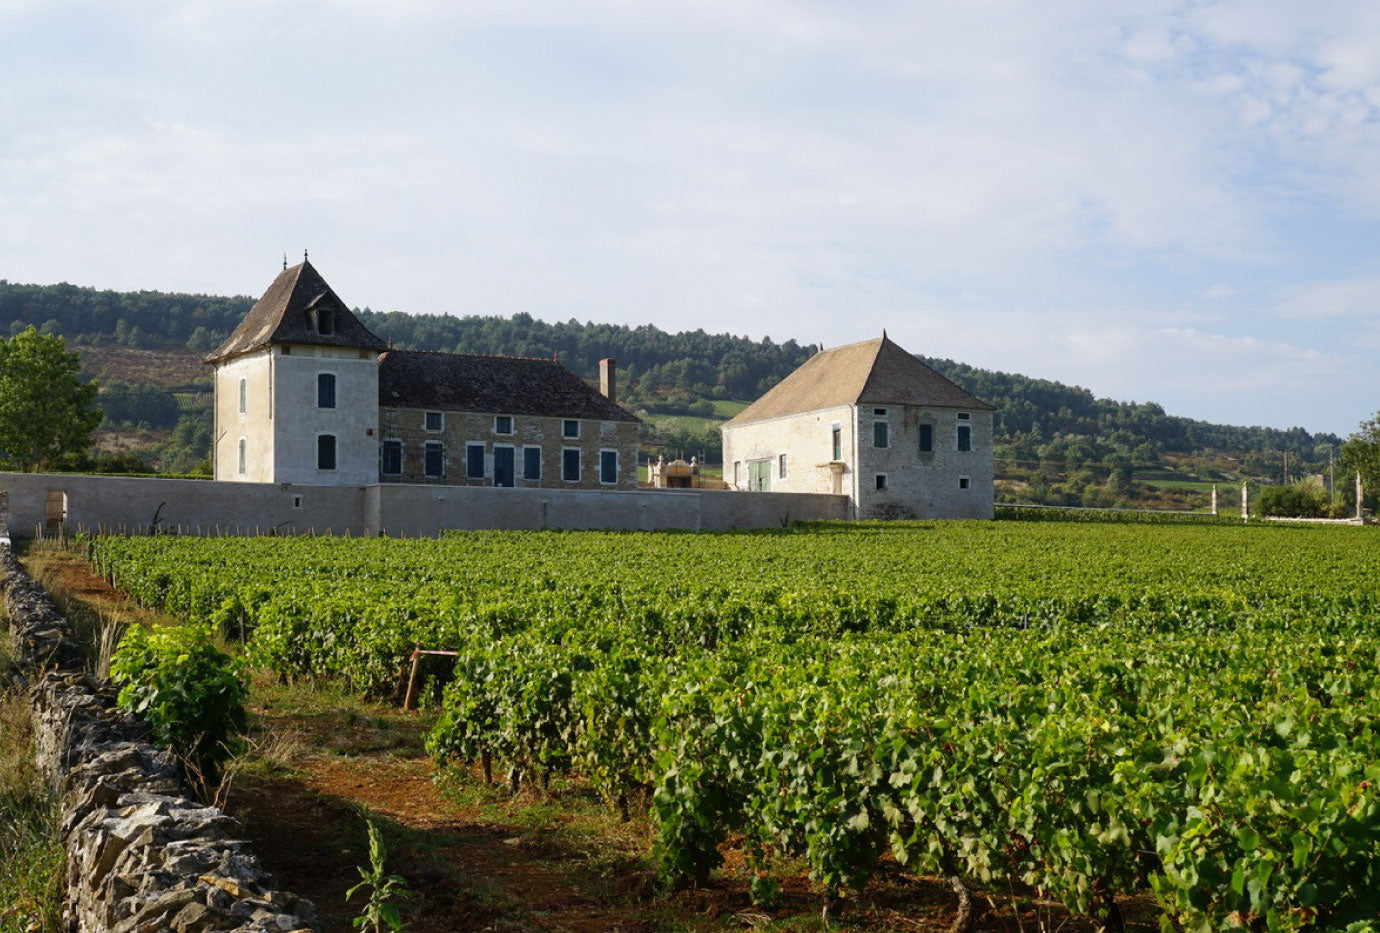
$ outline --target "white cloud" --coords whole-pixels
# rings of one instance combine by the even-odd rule
[[[905,345],[908,338],[917,342],[917,351],[962,359],[973,364],[1084,386],[1098,396],[1125,401],[1157,401],[1171,413],[1209,421],[1287,427],[1301,424],[1313,430],[1347,431],[1371,401],[1355,399],[1373,382],[1368,365],[1353,351],[1328,351],[1257,336],[1217,333],[1190,326],[1159,326],[1137,322],[1157,318],[1156,310],[1123,308],[1114,312],[1006,313],[969,315],[966,321],[985,336],[949,343],[958,349],[918,349],[926,340],[912,331],[893,335]],[[930,329],[930,346],[943,339],[941,326]]]
[[[836,342],[911,328],[917,348],[1149,399],[1199,377],[1174,371],[1176,360],[1235,360],[1214,385],[1246,385],[1252,359],[1319,380],[1342,346],[1264,330],[1257,345],[1240,344],[1245,308],[1362,306],[1355,294],[1305,294],[1315,281],[1352,275],[1345,252],[1364,253],[1336,228],[1338,216],[1370,239],[1380,219],[1380,21],[1362,5],[1278,0],[993,2],[921,7],[898,4],[834,6],[784,0],[666,4],[327,0],[184,0],[118,5],[57,2],[0,5],[0,200],[0,274],[17,281],[69,280],[110,287],[255,292],[266,284],[279,253],[308,247],[346,300],[376,307],[646,322]]]
[[[1364,316],[1380,319],[1380,277],[1371,277],[1306,283],[1289,287],[1276,310],[1282,317],[1301,320],[1322,320],[1330,318]]]

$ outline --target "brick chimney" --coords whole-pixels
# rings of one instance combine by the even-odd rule
[[[616,361],[611,358],[604,358],[599,361],[599,388],[600,394],[607,398],[610,402],[616,402]]]

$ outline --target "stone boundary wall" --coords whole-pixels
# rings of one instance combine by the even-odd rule
[[[146,534],[156,519],[159,530],[191,535],[326,534],[432,536],[449,529],[592,529],[717,531],[779,528],[793,521],[847,520],[850,516],[849,499],[844,495],[710,490],[592,490],[553,488],[507,488],[387,483],[364,486],[315,486],[65,474],[25,474],[0,472],[0,496],[8,499],[8,526],[14,538],[27,538],[52,514],[60,517],[69,531],[105,529],[121,533]]]
[[[84,933],[142,933],[146,931],[252,931],[256,933],[315,930],[315,908],[309,902],[277,889],[239,834],[239,825],[220,810],[191,800],[172,755],[148,743],[148,724],[115,708],[113,689],[82,673],[82,653],[67,624],[42,588],[24,573],[8,544],[0,544],[0,586],[17,656],[17,667],[7,678],[16,686],[31,686],[36,757],[59,800],[62,839],[67,857],[64,912],[69,929]]]

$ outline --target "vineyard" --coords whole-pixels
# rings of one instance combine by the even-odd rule
[[[476,763],[514,785],[578,772],[617,809],[646,812],[656,833],[655,859],[668,885],[701,882],[721,863],[725,839],[737,840],[754,875],[753,896],[767,905],[777,896],[774,866],[783,857],[806,863],[829,913],[865,887],[884,861],[950,880],[965,923],[973,889],[1025,886],[1111,928],[1120,926],[1119,895],[1152,895],[1168,930],[1380,929],[1380,641],[1380,552],[1370,529],[991,522],[830,527],[729,535],[476,532],[429,541],[268,538],[250,539],[98,538],[88,544],[94,565],[138,600],[191,620],[209,620],[258,662],[290,678],[333,678],[368,696],[401,698],[404,663],[415,647],[457,651],[453,666],[425,685],[441,708],[428,747],[442,763]]]

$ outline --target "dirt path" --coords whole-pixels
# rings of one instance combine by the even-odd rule
[[[345,930],[359,903],[346,904],[344,893],[359,878],[355,867],[368,861],[360,806],[393,824],[386,827],[392,849],[387,870],[404,876],[415,895],[402,904],[411,931],[500,930],[639,931],[657,929],[642,918],[636,904],[609,905],[583,891],[575,864],[509,828],[474,822],[439,798],[427,761],[334,761],[318,758],[304,762],[302,777],[244,776],[234,789],[230,811],[243,822],[261,858],[285,886],[315,898],[328,928]]]

